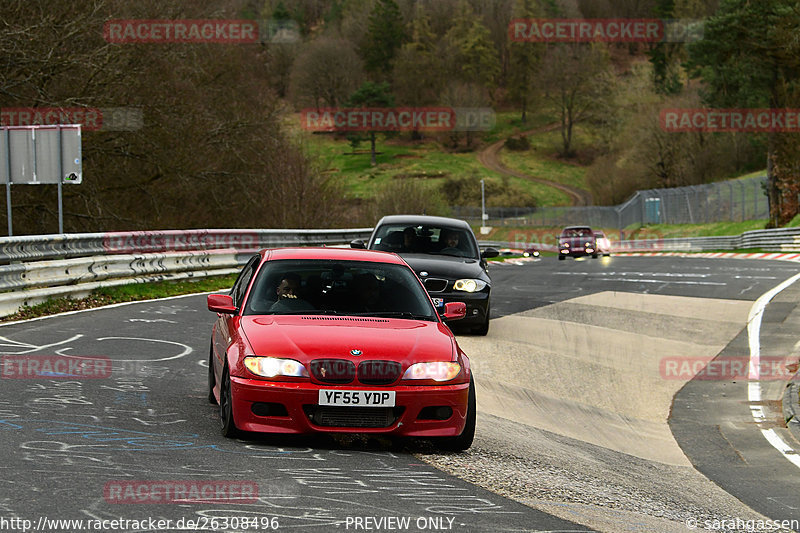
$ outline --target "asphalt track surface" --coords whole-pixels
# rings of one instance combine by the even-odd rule
[[[0,327],[0,353],[17,356],[81,356],[111,359],[114,371],[103,379],[4,379],[0,407],[0,446],[4,459],[0,465],[0,524],[15,517],[29,520],[42,531],[80,531],[81,527],[47,527],[40,519],[172,520],[169,528],[136,523],[103,530],[160,531],[177,529],[231,531],[587,531],[585,526],[547,514],[461,480],[423,463],[411,451],[426,450],[424,442],[400,451],[384,440],[258,437],[229,441],[219,436],[217,410],[206,401],[206,362],[212,314],[205,310],[205,296],[190,296],[78,313]],[[609,258],[559,261],[553,258],[517,265],[493,266],[493,317],[507,316],[604,291],[755,301],[759,296],[798,271],[793,263],[724,259],[613,257]],[[796,517],[800,503],[796,482],[800,472],[766,442],[749,413],[746,394],[727,383],[712,383],[713,387],[726,387],[727,405],[710,405],[718,391],[697,390],[693,381],[678,394],[670,423],[674,434],[693,466],[759,513],[780,520]],[[786,317],[792,317],[798,293],[787,290],[767,308],[764,334],[770,350],[794,350],[795,340]],[[205,502],[165,502],[162,494],[145,497],[153,482],[178,481],[185,487],[217,488]],[[731,343],[731,351],[742,343],[741,335]],[[250,497],[257,487],[257,501]],[[685,398],[686,412],[679,410]]]

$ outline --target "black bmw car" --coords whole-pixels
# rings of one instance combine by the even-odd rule
[[[491,248],[480,251],[476,238],[470,226],[462,220],[442,217],[409,215],[393,215],[382,218],[375,227],[368,243],[358,240],[351,242],[351,247],[387,251],[398,253],[417,273],[437,307],[442,311],[445,303],[457,301],[465,302],[467,306],[467,316],[459,322],[459,327],[469,327],[475,334],[486,335],[489,327],[491,280],[488,273],[486,259],[498,256],[498,250]]]

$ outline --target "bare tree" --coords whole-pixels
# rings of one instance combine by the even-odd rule
[[[364,78],[362,63],[352,44],[344,40],[325,37],[308,43],[298,56],[292,68],[290,86],[290,94],[297,105],[309,105],[317,107],[341,105],[356,88],[361,85]]]
[[[136,107],[142,111],[145,127],[134,131],[85,131],[83,135],[83,185],[64,188],[65,229],[69,232],[198,227],[273,227],[288,224],[337,224],[337,202],[328,202],[336,184],[319,174],[303,150],[285,132],[285,108],[269,88],[270,72],[264,68],[260,44],[110,44],[103,39],[103,26],[108,19],[237,19],[237,3],[221,6],[190,5],[176,0],[145,0],[133,2],[95,0],[78,4],[68,0],[53,0],[47,3],[10,0],[0,5],[0,107]],[[13,200],[15,233],[48,233],[56,230],[55,189],[47,186],[14,187]],[[291,210],[284,209],[286,187],[296,187],[294,196],[307,200],[296,202]]]
[[[560,44],[549,47],[546,51],[535,84],[542,98],[550,103],[560,115],[562,144],[561,152],[563,156],[571,156],[573,151],[572,147],[574,126],[581,121],[589,120],[601,101],[607,98],[611,71],[605,49],[598,45],[590,44]]]

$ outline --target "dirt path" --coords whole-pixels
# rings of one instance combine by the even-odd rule
[[[484,167],[495,172],[506,175],[525,179],[536,182],[561,190],[569,196],[574,206],[587,206],[592,204],[591,194],[587,191],[540,177],[526,174],[508,167],[503,164],[500,159],[499,154],[505,143],[505,138],[490,145],[478,153],[478,160]],[[532,134],[552,131],[559,128],[560,124],[554,123],[542,127],[522,132],[518,135],[528,135]]]

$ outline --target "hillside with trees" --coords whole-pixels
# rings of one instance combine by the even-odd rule
[[[595,205],[618,204],[639,189],[707,183],[768,167],[773,225],[782,225],[798,213],[798,145],[796,133],[751,133],[667,132],[659,120],[664,108],[797,108],[800,12],[791,0],[592,0],[220,0],[216,2],[89,0],[84,2],[7,0],[0,5],[0,113],[3,108],[134,108],[142,111],[143,127],[125,131],[85,131],[83,135],[83,184],[64,188],[64,223],[67,232],[228,227],[294,228],[370,226],[381,213],[407,211],[446,213],[449,206],[474,201],[481,175],[458,165],[501,136],[541,128],[544,116],[555,126],[556,143],[535,155],[579,169]],[[492,108],[505,125],[492,131],[312,133],[299,126],[300,110],[358,106]],[[703,38],[693,43],[536,43],[511,40],[509,21],[522,18],[581,18],[706,19]],[[255,43],[115,43],[103,38],[107,20],[240,19],[258,21],[262,32]],[[56,192],[53,186],[12,186],[15,234],[56,232]],[[541,194],[512,181],[490,178],[494,205],[543,205]],[[404,171],[403,160],[454,157],[438,174]],[[349,180],[341,167],[359,159],[359,183]],[[514,158],[533,157],[524,144]]]

